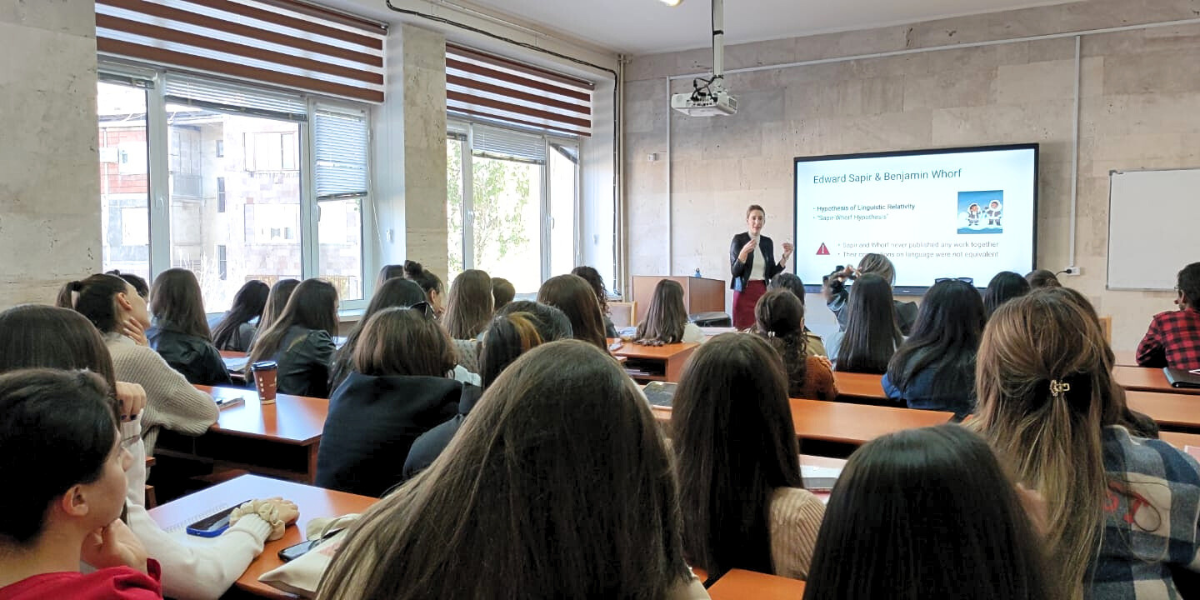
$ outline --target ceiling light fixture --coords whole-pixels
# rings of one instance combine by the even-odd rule
[[[660,0],[661,2],[669,7],[675,7],[681,4],[683,0]]]

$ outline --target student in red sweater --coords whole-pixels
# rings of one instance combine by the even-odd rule
[[[1176,286],[1177,296],[1175,303],[1180,310],[1161,313],[1155,316],[1137,351],[1137,363],[1144,367],[1167,367],[1186,370],[1200,369],[1200,262],[1190,264],[1179,272]]]
[[[87,600],[129,600],[160,599],[159,570],[132,532],[119,520],[126,495],[125,471],[131,460],[117,431],[118,412],[105,383],[96,375],[84,372],[25,370],[0,376],[0,479],[21,485],[20,493],[0,494],[0,600],[29,600],[45,598],[67,598]],[[93,565],[98,571],[85,575],[79,572],[80,561]]]

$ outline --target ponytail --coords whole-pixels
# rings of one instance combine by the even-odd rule
[[[73,309],[75,306],[76,296],[81,290],[83,286],[82,282],[78,281],[71,281],[60,288],[60,290],[56,298],[55,306],[60,308]]]

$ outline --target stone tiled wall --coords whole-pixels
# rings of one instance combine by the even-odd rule
[[[0,307],[27,302],[51,302],[60,284],[99,270],[101,259],[98,136],[96,109],[96,51],[93,2],[89,0],[0,0],[0,131],[5,132],[0,147]]]
[[[1068,267],[1075,40],[1067,38],[925,52],[894,57],[847,61],[730,75],[727,82],[741,103],[737,116],[696,120],[668,114],[666,76],[706,72],[711,60],[707,49],[635,58],[626,74],[626,145],[630,274],[666,274],[670,255],[672,274],[691,274],[698,266],[706,276],[727,277],[728,239],[743,228],[743,210],[750,203],[762,204],[768,212],[767,234],[777,237],[791,228],[793,192],[792,158],[798,156],[1009,143],[1037,142],[1042,145],[1038,225],[1038,263],[1057,270]],[[1185,25],[1083,36],[1076,259],[1084,274],[1063,281],[1089,295],[1101,314],[1113,315],[1115,348],[1133,349],[1154,312],[1171,309],[1171,294],[1106,291],[1109,169],[1200,168],[1200,25]],[[1180,0],[1091,1],[886,28],[741,45],[728,48],[728,69],[1197,18],[1200,2]],[[808,317],[815,323],[830,322],[829,312],[815,307]],[[1200,258],[1167,256],[1162,260],[1182,265]],[[690,81],[672,81],[673,93],[690,90]],[[667,158],[670,163],[670,215],[667,194]]]
[[[448,251],[447,192],[445,38],[442,33],[403,24],[400,34],[403,44],[404,76],[403,93],[405,206],[408,258],[422,263],[433,272],[445,277],[448,270],[449,255]]]

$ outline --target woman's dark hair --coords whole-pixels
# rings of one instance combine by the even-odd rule
[[[354,361],[355,349],[368,321],[381,310],[394,307],[410,307],[426,301],[425,293],[414,281],[394,278],[385,281],[376,290],[363,315],[347,337],[346,342],[336,351],[331,371],[330,390],[336,389],[354,369]]]
[[[0,313],[0,373],[23,369],[42,368],[65,370],[89,370],[99,375],[109,388],[115,391],[115,369],[109,352],[99,331],[80,313],[64,308],[28,304],[14,307]]]
[[[456,366],[457,358],[452,341],[442,327],[425,313],[425,307],[414,308],[389,307],[376,312],[366,323],[353,355],[355,370],[368,376],[410,376],[443,377]]]
[[[1055,273],[1051,271],[1043,269],[1037,269],[1029,273],[1025,276],[1032,289],[1038,289],[1048,287],[1062,287]]]
[[[897,388],[904,390],[917,374],[933,368],[933,396],[950,395],[963,390],[973,390],[976,356],[987,318],[979,292],[970,284],[955,279],[935,283],[924,296],[911,334],[898,348],[887,369],[888,378]]]
[[[833,490],[819,534],[803,600],[842,600],[850,598],[989,600],[1040,600],[1054,597],[1047,582],[1040,543],[1011,482],[987,443],[975,434],[955,424],[908,430],[883,436],[861,447],[850,457]]]
[[[635,336],[638,342],[659,342],[668,344],[681,342],[689,319],[685,304],[682,285],[675,281],[663,278],[657,283],[644,321],[638,325]]]
[[[584,278],[568,274],[553,277],[544,282],[538,292],[537,302],[556,307],[566,314],[571,323],[574,339],[590,343],[607,353],[607,342],[603,321],[594,291]]]
[[[403,268],[404,277],[415,282],[428,294],[435,291],[439,293],[443,293],[443,284],[440,278],[436,275],[425,270],[420,263],[413,261],[405,261]]]
[[[752,335],[729,333],[718,335],[699,347],[686,365],[673,400],[671,435],[680,480],[684,551],[692,566],[706,569],[711,580],[734,568],[775,573],[771,552],[769,509],[770,499],[777,488],[802,488],[798,457],[799,452],[788,394],[787,380],[779,356],[762,338]]]
[[[155,279],[151,294],[150,312],[159,321],[160,325],[169,324],[185,334],[212,342],[212,336],[207,322],[200,285],[193,272],[180,268],[172,268],[163,272]]]
[[[35,543],[43,532],[50,504],[73,486],[98,481],[118,439],[118,408],[110,389],[100,377],[90,373],[36,369],[11,372],[0,376],[0,477],[20,487],[20,492],[0,494],[0,540],[19,547],[28,547]]]
[[[442,322],[453,339],[473,340],[483,331],[494,314],[493,304],[492,281],[489,275],[481,270],[469,269],[458,275],[452,284]]]
[[[647,403],[623,369],[596,347],[570,339],[541,345],[520,357],[489,387],[444,452],[428,468],[370,508],[351,529],[321,583],[318,599],[405,600],[421,598],[614,598],[660,600],[691,578],[681,550],[676,481],[666,446]],[[463,560],[467,556],[483,556],[487,560]]]
[[[1179,292],[1183,294],[1185,300],[1190,308],[1200,311],[1200,262],[1189,264],[1178,273],[1177,280],[1177,285]]]
[[[138,275],[130,273],[122,273],[118,270],[113,270],[105,273],[105,274],[119,277],[134,287],[136,293],[144,299],[148,298],[150,292],[150,288],[145,279]]]
[[[271,287],[263,313],[258,325],[256,337],[268,328],[279,318],[295,290],[300,285],[300,281],[295,279],[284,279],[277,282]]]
[[[379,271],[375,285],[375,290],[379,290],[383,285],[383,284],[392,279],[400,278],[404,278],[404,269],[403,265],[395,264],[389,264],[383,266]]]
[[[1032,289],[1028,280],[1015,272],[1006,271],[999,273],[991,279],[983,296],[984,307],[987,315],[991,315],[999,306],[1012,299],[1028,294]]]
[[[897,347],[902,343],[903,337],[898,325],[895,307],[890,283],[879,275],[869,273],[861,275],[851,288],[847,310],[847,325],[840,344],[835,367],[838,371],[882,374],[886,372]]]
[[[504,306],[513,301],[516,292],[513,284],[505,278],[493,277],[492,281],[493,307],[496,312]]]
[[[780,355],[787,374],[789,397],[801,397],[807,376],[807,336],[804,330],[805,307],[796,296],[787,289],[776,289],[769,291],[760,298],[755,307],[755,332],[764,338],[771,347]]]
[[[792,292],[799,300],[803,306],[806,301],[806,292],[803,281],[796,275],[789,273],[782,273],[777,275],[769,282],[769,290],[781,289],[785,289]]]
[[[338,319],[337,315],[338,295],[336,288],[327,281],[319,279],[306,279],[297,287],[277,320],[270,324],[267,330],[259,332],[250,349],[247,371],[254,362],[271,359],[278,352],[282,350],[281,345],[289,329],[295,325],[311,330],[322,330],[328,333],[331,338],[337,335]]]
[[[127,293],[129,284],[124,280],[114,275],[97,274],[80,281],[72,281],[62,287],[57,299],[56,306],[74,309],[85,317],[102,333],[112,332],[118,330],[120,317],[116,304],[116,297],[120,294]]]
[[[221,321],[213,331],[213,344],[219,349],[225,349],[234,339],[238,334],[240,326],[256,319],[260,319],[260,325],[270,292],[270,287],[262,281],[252,280],[245,283],[235,295],[232,306]],[[250,340],[241,340],[244,348]]]
[[[607,292],[606,285],[603,278],[597,270],[590,266],[578,266],[571,271],[571,274],[579,276],[589,283],[595,292],[602,315],[608,315],[609,311],[607,303]]]
[[[523,306],[517,307],[513,310],[502,310],[492,322],[486,333],[480,358],[480,374],[484,390],[495,381],[504,369],[524,353],[541,344],[571,338],[571,328],[569,320],[564,313],[556,308],[532,302],[521,302]]]

